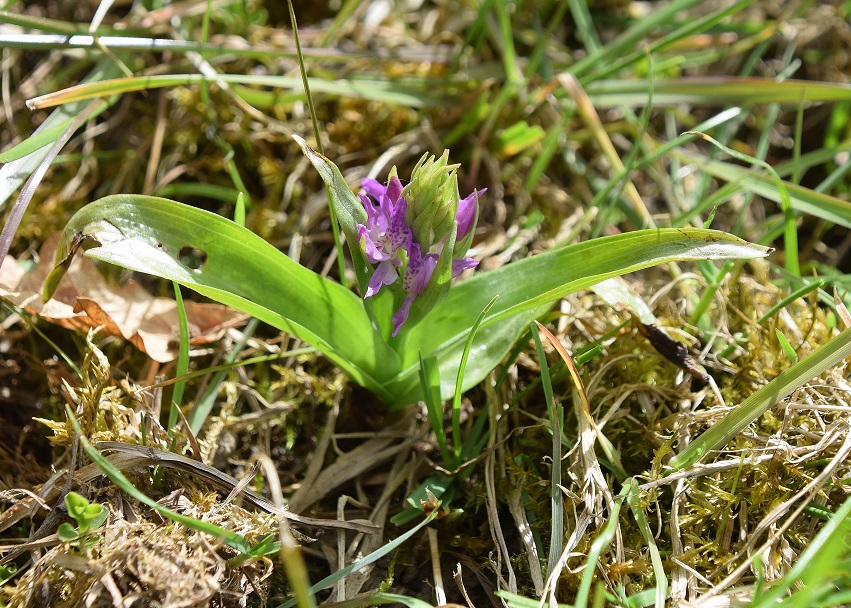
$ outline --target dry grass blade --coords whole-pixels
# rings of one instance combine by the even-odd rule
[[[625,168],[593,104],[577,79],[571,74],[565,73],[558,76],[558,81],[571,97],[576,105],[578,111],[596,139],[608,161],[612,164],[614,175],[625,173]],[[655,223],[640,194],[632,181],[628,180],[624,189],[637,214],[642,218],[644,225],[639,227],[654,227]]]
[[[549,573],[545,588],[551,602],[556,602],[556,594],[558,581],[570,555],[593,520],[600,529],[605,520],[604,503],[609,514],[615,513],[615,501],[596,454],[595,447],[598,441],[612,463],[619,463],[619,459],[592,417],[587,392],[572,358],[560,341],[541,324],[537,323],[538,329],[544,334],[566,364],[574,384],[574,404],[576,413],[579,444],[576,458],[577,478],[581,480],[583,509],[557,563],[550,565]],[[623,554],[620,528],[617,526],[615,549],[618,561],[623,561]],[[559,513],[553,513],[552,517],[564,517]],[[597,564],[589,564],[585,566],[592,568]],[[561,441],[560,436],[553,441]],[[552,465],[559,466],[560,462]]]
[[[290,529],[286,517],[280,517],[279,522],[280,554],[292,589],[297,600],[298,608],[313,608],[316,604],[314,596],[309,589],[310,585],[308,573],[300,547]],[[284,512],[283,496],[279,477],[274,464],[267,454],[261,454],[256,458],[262,466],[276,507],[279,512]]]
[[[508,506],[513,518],[527,557],[532,582],[537,596],[543,595],[544,583],[543,573],[541,567],[541,558],[538,554],[537,546],[534,541],[532,528],[529,523],[527,515],[522,503],[521,489],[517,488],[508,495]]]
[[[511,593],[516,593],[517,587],[517,577],[511,562],[511,554],[506,543],[499,516],[499,503],[497,491],[497,464],[502,462],[496,449],[500,438],[498,434],[501,426],[498,406],[495,399],[491,398],[487,400],[488,406],[489,425],[491,430],[488,436],[488,443],[484,465],[484,476],[486,495],[486,506],[488,517],[488,525],[491,536],[497,548],[497,561],[495,569],[500,588],[508,589]],[[503,566],[507,569],[508,577],[507,581],[503,575]]]
[[[413,428],[413,415],[408,415],[395,425],[386,429],[381,437],[370,439],[339,458],[331,465],[324,468],[311,483],[302,485],[291,497],[289,503],[290,509],[296,512],[302,511],[337,487],[381,463],[390,459],[399,453],[409,448],[419,439],[415,436],[411,436]]]

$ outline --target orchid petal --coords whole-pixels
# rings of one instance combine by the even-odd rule
[[[478,266],[479,261],[473,258],[465,257],[467,258],[457,258],[452,260],[452,279],[457,278],[458,275],[465,270],[471,268]]]
[[[480,190],[475,190],[469,195],[459,201],[455,219],[457,226],[457,239],[463,239],[471,230],[476,217],[476,212],[478,197],[487,191],[487,188]]]
[[[400,307],[392,317],[392,323],[395,330],[391,333],[392,337],[396,337],[401,327],[407,319],[410,311],[411,306],[416,296],[414,295],[408,295],[405,299]]]
[[[403,188],[401,182],[398,177],[393,176],[389,181],[385,190],[386,194],[391,201],[395,201],[399,199],[401,195]]]
[[[382,286],[394,283],[397,279],[398,275],[391,261],[383,261],[376,267],[375,271],[370,279],[366,293],[365,298],[371,297],[377,293]]]
[[[407,268],[403,280],[404,287],[406,292],[415,296],[421,294],[427,285],[435,269],[439,255],[437,254],[429,254],[423,257],[421,253],[421,249],[419,244],[414,242],[410,249],[410,254]]]
[[[381,197],[387,194],[387,188],[374,179],[370,178],[364,178],[361,183],[362,189],[366,191],[367,194],[377,201],[380,201]]]

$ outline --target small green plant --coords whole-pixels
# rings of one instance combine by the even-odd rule
[[[69,516],[76,521],[78,527],[74,528],[70,523],[65,522],[60,525],[57,531],[57,535],[61,541],[70,543],[82,550],[86,549],[97,541],[97,537],[91,533],[101,527],[107,519],[108,512],[102,505],[90,503],[85,497],[73,491],[64,496]]]
[[[436,358],[439,399],[448,399],[479,383],[505,356],[534,320],[547,312],[560,298],[615,276],[675,260],[754,258],[765,256],[769,250],[718,231],[689,228],[634,231],[565,246],[482,273],[452,286],[455,275],[478,264],[466,254],[473,237],[481,189],[462,199],[457,188],[456,165],[449,165],[446,153],[438,159],[424,157],[404,189],[393,170],[385,186],[374,180],[363,180],[364,195],[356,196],[333,163],[296,137],[298,144],[323,179],[348,247],[361,298],[349,288],[299,265],[249,230],[225,218],[166,199],[140,195],[111,195],[84,207],[68,222],[56,251],[55,268],[44,284],[43,298],[50,299],[73,256],[82,246],[89,257],[165,278],[252,315],[315,346],[359,384],[377,394],[392,410],[422,400],[427,389],[420,381],[420,358]],[[198,267],[186,266],[180,252],[190,249],[204,252],[204,262]],[[456,380],[467,350],[468,354],[460,388]],[[478,319],[495,295],[499,299]]]
[[[18,569],[16,564],[12,563],[13,564],[0,565],[0,584],[3,584],[10,579],[17,573]]]

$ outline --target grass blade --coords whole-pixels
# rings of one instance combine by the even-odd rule
[[[746,427],[757,419],[766,411],[805,383],[838,364],[851,354],[851,329],[846,329],[812,354],[790,367],[738,405],[722,419],[701,435],[670,461],[667,465],[677,471],[685,468],[701,460],[709,451],[721,448]]]
[[[766,175],[735,165],[721,161],[711,160],[702,156],[680,152],[676,152],[684,161],[694,163],[701,170],[715,177],[735,183],[746,190],[778,203],[782,202],[782,196],[778,185],[772,176]],[[783,186],[788,193],[791,205],[794,209],[846,227],[851,229],[851,203],[840,199],[784,180]]]
[[[83,434],[78,422],[70,406],[65,405],[66,413],[86,452],[90,459],[99,466],[106,476],[123,491],[130,496],[153,509],[165,517],[194,530],[202,532],[221,540],[231,547],[246,555],[251,549],[243,536],[210,523],[198,520],[178,513],[160,504],[137,489],[128,478],[97,450],[89,442]]]
[[[420,530],[437,517],[440,509],[435,509],[421,522],[411,529],[372,553],[326,577],[310,587],[310,593],[315,595],[318,592],[332,585],[339,580],[360,569],[375,562],[396,549]],[[292,599],[280,605],[276,608],[290,608],[295,605],[296,599]]]

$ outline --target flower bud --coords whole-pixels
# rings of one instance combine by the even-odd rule
[[[456,172],[459,164],[448,165],[448,149],[438,159],[425,153],[416,166],[412,174],[411,182],[405,189],[403,194],[409,203],[406,215],[406,222],[412,228],[414,240],[426,251],[449,234],[454,224],[459,198]]]

